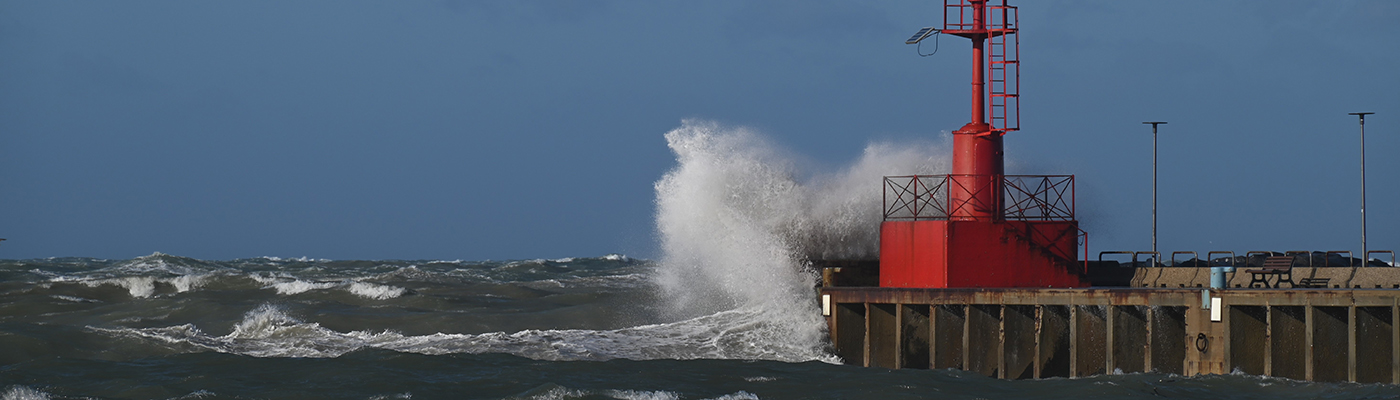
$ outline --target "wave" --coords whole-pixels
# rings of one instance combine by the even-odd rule
[[[264,304],[246,314],[226,336],[211,336],[192,324],[153,328],[114,328],[86,327],[90,330],[116,336],[141,338],[175,348],[222,352],[257,357],[291,357],[334,358],[360,349],[373,348],[431,355],[500,353],[547,361],[631,359],[636,360],[671,359],[732,359],[798,362],[816,360],[834,363],[839,360],[800,341],[791,340],[795,333],[789,326],[767,322],[775,319],[761,310],[732,310],[674,323],[647,325],[611,330],[526,330],[510,333],[404,335],[393,331],[363,331],[339,332],[290,316],[278,305]]]
[[[749,128],[731,128],[707,121],[689,120],[665,135],[669,147],[676,155],[678,164],[656,183],[656,221],[663,252],[655,279],[666,295],[673,318],[715,314],[724,310],[760,310],[761,323],[780,327],[791,335],[772,345],[799,344],[795,354],[810,354],[826,346],[825,323],[815,304],[816,273],[808,267],[808,260],[820,258],[873,258],[878,248],[878,228],[881,217],[880,179],[882,175],[938,172],[936,166],[947,166],[945,152],[927,146],[871,144],[858,162],[835,174],[812,174],[812,179],[798,180],[803,173],[782,152]]]
[[[133,298],[145,298],[153,296],[156,292],[158,282],[166,284],[173,288],[178,293],[188,292],[203,286],[212,276],[201,274],[199,275],[183,275],[167,278],[159,278],[148,276],[131,276],[118,278],[100,279],[82,279],[76,281],[89,287],[95,287],[105,285],[111,285],[121,287],[127,290]]]
[[[574,389],[554,384],[545,384],[514,396],[507,399],[535,400],[554,400],[605,397],[622,400],[677,400],[683,397],[678,393],[664,390],[650,391],[624,390],[611,389],[601,390]],[[733,393],[704,400],[759,400],[758,396],[744,390]]]
[[[379,300],[383,300],[398,297],[405,293],[405,289],[387,285],[381,285],[367,282],[355,281],[350,283],[347,289],[351,293],[363,298]]]
[[[333,261],[314,259],[282,259],[271,257],[225,261],[207,261],[157,253],[129,260],[107,260],[76,258],[10,261],[0,261],[0,280],[12,286],[27,284],[33,289],[64,288],[78,285],[89,288],[119,287],[132,299],[172,296],[203,290],[227,290],[268,289],[281,296],[291,296],[320,291],[335,290],[372,300],[388,300],[411,294],[410,287],[426,285],[489,284],[521,284],[526,286],[570,288],[634,288],[646,285],[651,263],[618,254],[590,257],[492,262],[441,261]],[[62,290],[61,295],[90,297],[86,294]]]

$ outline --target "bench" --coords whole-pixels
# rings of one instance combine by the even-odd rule
[[[1301,278],[1295,287],[1308,288],[1326,288],[1330,278]]]
[[[1291,277],[1291,271],[1294,260],[1294,256],[1270,256],[1265,259],[1263,266],[1259,269],[1252,269],[1244,271],[1252,275],[1249,287],[1271,287],[1269,284],[1269,279],[1272,275],[1276,279],[1272,287],[1278,288],[1281,283],[1288,282],[1292,288],[1299,286],[1294,283]],[[1263,286],[1255,286],[1260,283]]]

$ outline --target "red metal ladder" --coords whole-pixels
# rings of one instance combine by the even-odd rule
[[[1019,130],[1019,45],[1016,7],[1006,5],[1004,0],[997,4],[987,3],[988,53],[988,79],[990,102],[989,108],[990,120],[993,130],[1005,132]]]

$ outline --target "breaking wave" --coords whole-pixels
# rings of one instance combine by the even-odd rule
[[[713,315],[730,310],[748,310],[766,341],[751,344],[794,352],[784,358],[831,360],[824,350],[824,322],[815,306],[816,273],[807,267],[809,259],[874,258],[878,249],[878,228],[881,216],[880,179],[884,175],[938,172],[937,167],[947,165],[943,153],[930,146],[868,145],[859,161],[841,171],[799,181],[800,170],[776,148],[750,129],[724,127],[712,122],[689,120],[665,136],[679,164],[655,184],[657,208],[656,222],[663,252],[655,279],[671,301],[668,309],[674,317]]]

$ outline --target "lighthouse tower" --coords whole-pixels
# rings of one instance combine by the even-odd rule
[[[1019,130],[1019,77],[1017,9],[1002,0],[945,0],[943,29],[925,28],[905,43],[916,43],[934,34],[948,34],[970,39],[972,47],[971,121],[954,132],[954,145],[951,174],[935,176],[891,176],[884,179],[884,220],[881,227],[880,287],[948,288],[973,287],[1087,287],[1082,263],[1077,260],[1081,231],[1074,216],[1074,178],[1069,175],[1004,175],[1003,137],[1008,133]]]

